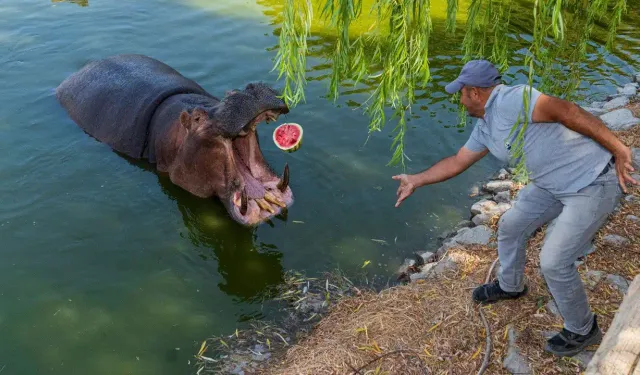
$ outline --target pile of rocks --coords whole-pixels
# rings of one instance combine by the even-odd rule
[[[480,200],[473,204],[471,208],[471,220],[461,221],[454,229],[444,233],[439,236],[440,247],[434,252],[416,252],[413,259],[405,259],[404,263],[398,270],[398,280],[407,282],[436,277],[445,270],[455,266],[455,262],[447,258],[441,259],[448,249],[459,246],[472,245],[491,245],[494,234],[489,224],[493,220],[499,217],[513,206],[512,194],[517,185],[511,180],[513,171],[502,168],[489,181],[479,186],[472,187],[471,196],[479,196]]]
[[[607,96],[607,101],[597,102],[593,102],[583,108],[593,114],[600,117],[609,129],[616,131],[627,130],[640,123],[640,119],[636,118],[631,110],[622,107],[627,106],[633,100],[637,98],[638,90],[640,87],[640,82],[630,82],[623,87],[617,89],[618,94]]]

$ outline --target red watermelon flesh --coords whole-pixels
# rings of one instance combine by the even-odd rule
[[[300,142],[302,131],[301,127],[296,124],[283,124],[277,128],[274,132],[274,141],[279,148],[284,149],[288,149],[293,147]]]

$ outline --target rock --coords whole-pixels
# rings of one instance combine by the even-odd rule
[[[434,268],[436,267],[437,263],[431,263],[424,265],[420,272],[411,274],[409,279],[413,282],[417,280],[424,279],[426,279]]]
[[[456,263],[451,257],[447,256],[446,258],[442,259],[437,263],[432,263],[429,265],[434,265],[432,269],[432,274],[434,277],[442,275],[445,271],[457,269],[457,265]]]
[[[436,254],[432,252],[424,252],[420,254],[420,257],[423,259],[424,263],[430,263],[435,261],[436,259]]]
[[[511,209],[512,205],[510,203],[506,203],[502,202],[500,203],[498,203],[494,212],[500,215],[501,215],[507,211],[507,210]]]
[[[301,302],[298,307],[299,311],[305,314],[311,312],[316,313],[320,313],[327,305],[325,299],[321,296],[311,295],[309,298]]]
[[[471,208],[471,213],[475,215],[486,213],[493,211],[497,206],[497,203],[493,201],[489,200],[481,200],[481,201],[474,203]]]
[[[625,199],[625,201],[630,203],[638,200],[639,199],[635,196],[630,194],[628,195],[626,195],[624,199]]]
[[[606,102],[602,102],[596,101],[594,103],[593,101],[589,107],[594,108],[602,109],[602,108]]]
[[[477,226],[483,225],[487,225],[491,222],[492,216],[488,214],[481,214],[476,215],[472,218],[472,222]]]
[[[585,273],[584,281],[587,287],[587,288],[592,289],[598,284],[605,274],[604,272],[595,270],[591,270]]]
[[[596,247],[594,242],[591,242],[586,248],[584,254],[584,256],[587,256],[591,254],[596,251]]]
[[[487,193],[485,193],[478,196],[477,197],[478,201],[487,200],[493,200],[493,194]]]
[[[607,111],[615,109],[621,107],[626,106],[630,101],[628,97],[626,96],[621,96],[611,100],[604,104],[602,108]]]
[[[453,237],[457,232],[457,230],[447,230],[438,235],[437,239],[438,238],[440,240],[444,240],[448,238]]]
[[[637,88],[635,84],[631,83],[630,84],[626,84],[624,87],[620,88],[617,89],[617,92],[622,95],[629,97],[635,96],[636,94]]]
[[[486,199],[475,203],[471,208],[471,213],[475,215],[482,214],[486,214],[489,216],[500,215],[507,211],[512,206],[508,203],[497,203],[491,200],[486,200]],[[473,222],[477,225],[475,221]]]
[[[505,169],[503,168],[499,170],[497,174],[494,178],[498,180],[506,180],[510,178],[510,173]]]
[[[452,230],[448,230],[438,235],[437,239],[437,243],[440,245],[444,244],[447,240],[453,237],[457,234],[458,230],[456,229]]]
[[[637,181],[640,182],[640,174],[636,173],[635,173],[631,175],[632,178]]]
[[[556,303],[555,304],[555,300],[552,299],[547,303],[546,308],[549,312],[550,313],[555,316],[558,317],[562,318]]]
[[[623,130],[627,130],[640,123],[640,119],[636,118],[630,110],[625,108],[621,108],[623,109],[618,109],[600,116],[600,118],[606,125],[609,129],[617,131]]]
[[[612,246],[617,247],[628,245],[630,241],[625,237],[613,234],[610,234],[603,237],[603,241],[608,245]]]
[[[486,184],[483,186],[484,190],[494,194],[502,191],[506,191],[511,190],[514,186],[514,185],[513,181],[509,180],[493,180],[495,181],[490,181]]]
[[[606,100],[607,102],[617,98],[624,97],[624,95],[616,93],[616,94],[607,95]]]
[[[415,264],[416,263],[414,259],[407,259],[409,258],[405,259],[403,264],[401,265],[397,271],[398,274],[408,273],[409,272],[409,268],[413,267]]]
[[[458,230],[462,228],[469,227],[469,228],[474,226],[474,223],[470,220],[463,220],[457,224],[455,228]]]
[[[638,216],[632,215],[628,215],[627,214],[626,219],[630,221],[636,222],[640,221],[640,218],[636,217]]]
[[[634,82],[640,83],[640,72],[639,72],[635,73],[635,74],[633,78]]]
[[[517,336],[515,331],[513,327],[509,327],[508,332],[509,343],[508,347],[507,354],[503,362],[503,367],[507,370],[512,374],[532,374],[529,364],[527,362],[525,357],[520,354],[520,350],[516,346],[516,340]]]
[[[457,264],[455,262],[451,257],[447,256],[436,263],[431,263],[427,264],[422,268],[420,272],[409,275],[412,282],[423,279],[436,278],[440,276],[445,272],[449,270],[453,270],[457,268]]]
[[[640,169],[640,148],[633,148],[631,149],[632,153],[633,165],[636,170]]]
[[[586,368],[591,361],[595,354],[595,351],[585,351],[583,350],[577,354],[572,357],[572,358],[576,360],[580,363],[583,368]]]
[[[622,295],[626,295],[627,292],[629,287],[629,282],[623,277],[619,275],[610,274],[606,276],[606,281],[612,286],[618,290],[624,294]]]
[[[471,187],[469,191],[469,195],[470,197],[474,197],[480,194],[480,187],[476,185],[475,185]]]
[[[246,362],[238,365],[236,365],[236,366],[232,371],[231,369],[231,374],[234,375],[245,375],[245,372],[243,371],[241,366],[244,365],[246,365]]]
[[[490,240],[493,233],[490,228],[484,225],[480,225],[473,228],[464,228],[460,229],[457,235],[450,240],[453,242],[462,245],[468,245],[475,244],[486,245]]]
[[[614,209],[614,212],[619,212],[622,207],[622,203],[621,200],[618,200]]]
[[[590,113],[595,116],[599,116],[608,112],[606,109],[602,108],[587,107],[583,107],[584,110]]]
[[[511,197],[510,192],[508,191],[504,191],[497,193],[494,198],[497,203],[510,203]]]

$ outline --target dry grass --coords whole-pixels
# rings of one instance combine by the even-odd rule
[[[316,326],[311,334],[289,349],[281,361],[264,373],[269,374],[415,374],[474,374],[480,369],[486,347],[484,327],[479,317],[478,307],[471,303],[471,289],[483,282],[490,265],[496,256],[495,248],[477,246],[464,249],[451,249],[449,255],[456,261],[457,267],[444,273],[439,279],[387,289],[379,293],[367,292],[355,297],[347,297],[338,302],[327,316]],[[519,300],[502,302],[483,308],[491,327],[493,346],[487,374],[508,374],[502,365],[507,349],[507,329],[512,325],[520,333],[517,342],[522,354],[529,359],[534,374],[578,374],[581,370],[576,360],[559,358],[543,351],[545,331],[556,331],[562,328],[562,321],[544,308],[551,297],[539,269],[539,255],[544,235],[543,229],[529,239],[526,274],[529,287],[529,294]],[[589,270],[598,270],[623,276],[629,281],[640,272],[640,225],[625,218],[630,214],[640,215],[640,188],[634,187],[629,191],[639,199],[631,203],[624,201],[621,209],[613,215],[596,236],[596,252],[588,256],[579,268],[582,277]],[[622,294],[603,280],[587,291],[592,308],[598,314],[600,327],[606,332],[623,298]],[[602,237],[608,233],[623,235],[631,240],[631,245],[619,249],[603,244]],[[635,130],[618,133],[625,143],[640,148],[640,125]]]

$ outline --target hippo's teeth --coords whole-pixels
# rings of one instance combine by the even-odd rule
[[[275,212],[269,203],[262,198],[258,198],[257,200],[256,198],[256,202],[261,209],[268,211],[273,214]]]
[[[277,186],[278,188],[281,192],[285,192],[288,186],[289,182],[289,171],[288,162],[285,166],[283,176],[281,180],[278,184]]]
[[[268,192],[265,192],[264,199],[268,202],[272,203],[282,208],[286,208],[286,204],[280,200],[270,192],[266,191]]]
[[[243,190],[241,196],[240,214],[244,216],[247,212],[248,204],[248,200],[247,195],[245,190]]]

